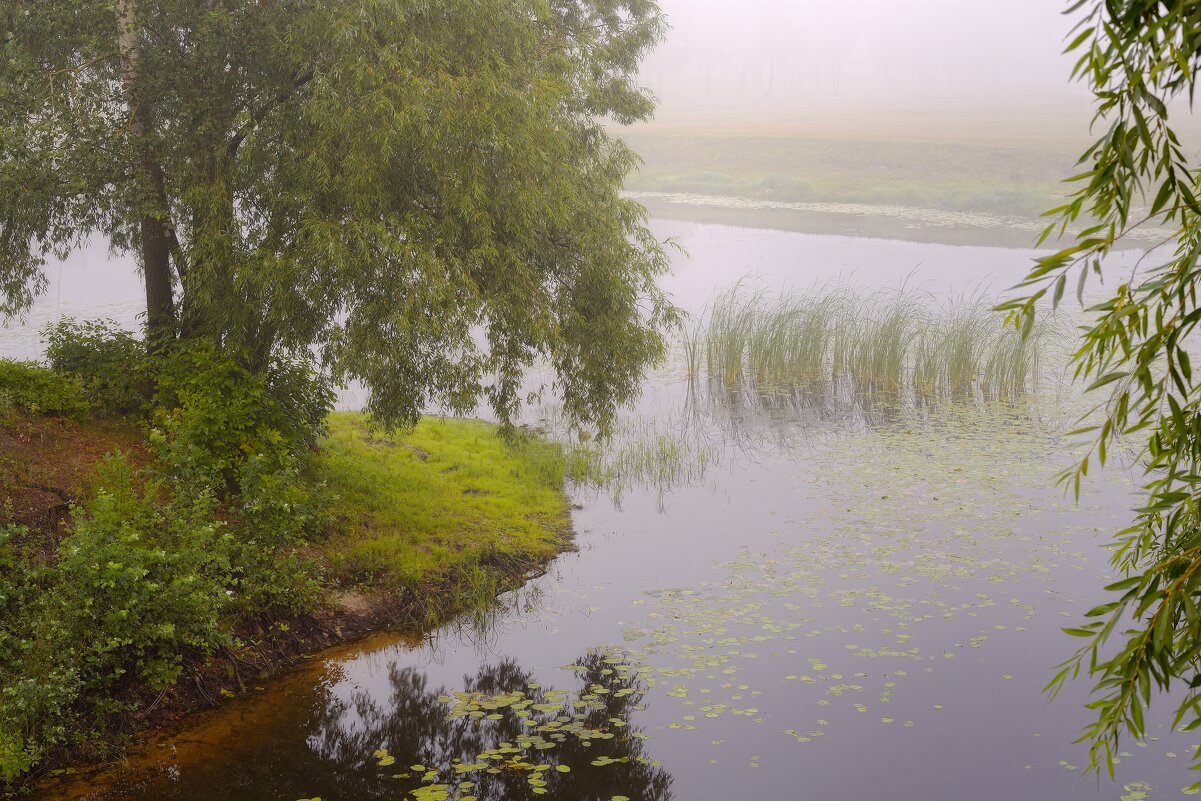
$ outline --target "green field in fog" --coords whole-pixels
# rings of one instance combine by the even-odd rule
[[[622,136],[644,160],[643,167],[626,181],[629,190],[725,195],[776,201],[886,204],[1033,217],[1055,205],[1065,188],[1060,179],[1069,175],[1079,151],[1061,141],[1044,143],[972,142],[908,138],[886,139],[872,131],[850,132],[844,135],[780,131],[709,131],[693,127],[661,127],[628,131]]]

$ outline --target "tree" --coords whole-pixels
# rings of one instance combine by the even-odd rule
[[[654,105],[635,80],[640,59],[660,40],[665,26],[654,0],[114,0],[4,0],[0,13],[0,313],[20,313],[45,286],[43,262],[100,233],[117,251],[136,253],[146,280],[148,343],[207,337],[261,371],[275,354],[319,351],[336,380],[362,380],[371,390],[370,410],[386,425],[410,422],[432,401],[463,411],[485,396],[503,420],[519,409],[523,374],[539,358],[550,361],[568,414],[607,427],[617,407],[632,398],[647,367],[665,354],[664,336],[679,316],[654,281],[668,267],[664,249],[647,229],[644,209],[618,194],[637,157],[604,126],[648,118]]]
[[[1081,736],[1092,743],[1092,768],[1112,767],[1121,734],[1145,736],[1144,713],[1155,691],[1179,691],[1175,724],[1190,730],[1201,725],[1201,391],[1194,377],[1189,349],[1201,312],[1196,296],[1201,275],[1201,205],[1198,173],[1168,120],[1173,101],[1192,103],[1201,59],[1201,1],[1077,0],[1067,10],[1081,17],[1067,51],[1079,54],[1073,74],[1089,84],[1098,104],[1094,124],[1105,132],[1081,157],[1082,172],[1069,180],[1080,184],[1064,205],[1048,213],[1056,217],[1043,239],[1074,224],[1083,226],[1069,246],[1037,261],[1024,283],[1030,294],[1007,305],[1018,325],[1031,326],[1040,302],[1061,303],[1071,276],[1081,303],[1089,276],[1101,276],[1103,259],[1129,231],[1153,222],[1171,227],[1174,248],[1167,258],[1148,253],[1102,303],[1092,306],[1075,359],[1076,376],[1109,396],[1077,433],[1091,436],[1091,449],[1064,478],[1078,490],[1092,463],[1104,464],[1116,441],[1144,441],[1145,501],[1133,526],[1115,535],[1113,563],[1125,577],[1108,587],[1115,599],[1087,613],[1089,622],[1066,631],[1087,641],[1048,686],[1053,693],[1084,671],[1096,682],[1090,708],[1096,716]]]

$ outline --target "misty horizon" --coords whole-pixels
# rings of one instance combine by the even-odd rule
[[[909,112],[986,112],[994,105],[1087,120],[1090,96],[1085,85],[1070,80],[1073,56],[1062,54],[1076,17],[1061,14],[1062,4],[1036,0],[1002,3],[923,0],[901,4],[888,0],[871,0],[854,4],[752,0],[732,13],[710,0],[665,0],[661,5],[671,27],[664,41],[645,62],[641,78],[659,99],[658,121],[723,117],[733,113],[785,122],[803,116],[856,117],[881,112],[896,116]]]

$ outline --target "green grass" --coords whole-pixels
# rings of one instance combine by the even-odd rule
[[[481,573],[488,566],[531,567],[562,551],[570,532],[569,504],[562,488],[565,462],[560,446],[531,439],[512,446],[501,439],[496,426],[478,421],[424,417],[412,431],[391,436],[372,431],[364,414],[338,413],[329,418],[330,434],[313,461],[313,472],[332,494],[336,533],[326,547],[334,575],[345,584],[419,588],[451,581],[479,586],[479,595],[496,588]]]
[[[706,194],[788,202],[859,203],[933,208],[946,211],[973,212],[1034,217],[1057,204],[1065,191],[1060,179],[1071,174],[1078,152],[1058,142],[1035,145],[997,143],[875,139],[870,131],[836,138],[795,132],[750,133],[645,128],[622,131],[622,138],[644,159],[644,165],[626,181],[628,190]]]

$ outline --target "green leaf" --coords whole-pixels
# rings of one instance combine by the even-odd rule
[[[1110,371],[1086,387],[1086,391],[1089,392],[1099,389],[1110,384],[1128,377],[1130,373],[1126,371]]]
[[[1086,638],[1095,636],[1095,631],[1085,628],[1080,628],[1063,628],[1062,631],[1071,636]]]

